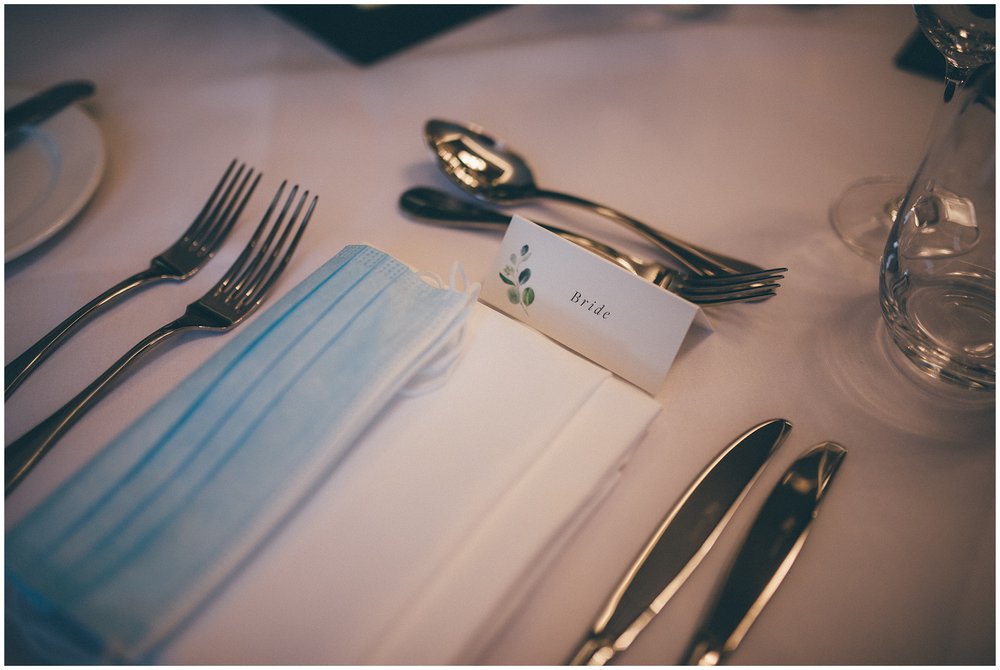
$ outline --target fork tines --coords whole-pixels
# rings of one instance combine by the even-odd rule
[[[304,191],[293,208],[300,187],[296,184],[291,190],[273,225],[269,225],[287,185],[286,181],[281,184],[247,246],[215,288],[216,295],[223,296],[227,303],[235,301],[234,307],[239,310],[258,304],[284,269],[295,250],[317,203],[318,197],[314,196],[309,201],[309,191]],[[309,203],[305,213],[301,216],[308,199]]]
[[[757,272],[708,276],[696,275],[692,274],[685,277],[685,286],[728,286],[744,284],[751,284],[771,281],[783,278],[787,268],[776,268]]]
[[[759,301],[775,296],[776,292],[773,287],[765,289],[759,289],[716,294],[696,294],[684,293],[683,297],[693,303],[701,305],[711,305],[735,302]]]
[[[678,288],[678,292],[691,302],[707,305],[725,303],[763,300],[773,296],[780,285],[777,280],[782,279],[787,268],[777,268],[758,272],[707,277],[694,275],[685,277]]]
[[[200,254],[211,254],[226,237],[240,216],[256,187],[261,175],[242,163],[237,168],[237,160],[233,159],[202,209],[182,237],[183,241],[188,244],[191,251],[196,251]]]

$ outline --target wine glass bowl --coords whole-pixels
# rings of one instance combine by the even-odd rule
[[[956,4],[954,5],[914,5],[914,11],[923,33],[945,58],[947,66],[968,72],[995,59],[995,5],[976,5]]]

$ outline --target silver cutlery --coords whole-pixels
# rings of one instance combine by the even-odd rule
[[[784,474],[765,503],[753,524],[733,564],[711,611],[700,628],[683,660],[687,664],[716,665],[736,649],[773,595],[801,551],[812,522],[835,474],[846,455],[846,449],[836,443],[826,442],[815,446],[802,455]]]
[[[655,261],[645,261],[626,254],[610,246],[582,235],[540,222],[539,225],[641,277],[694,303],[705,305],[721,304],[733,302],[762,300],[774,296],[785,267],[744,274],[733,274],[708,277],[680,272]],[[424,187],[417,187],[408,190],[400,196],[400,207],[422,221],[448,227],[501,231],[505,230],[510,220],[510,216],[475,203],[458,199],[435,189]]]
[[[541,188],[536,183],[531,170],[524,159],[500,141],[490,136],[480,127],[436,119],[432,119],[425,124],[425,139],[437,158],[440,169],[457,185],[478,198],[497,203],[514,203],[537,199],[549,199],[589,209],[641,235],[661,248],[691,273],[710,276],[759,272],[764,269],[751,263],[706,250],[659,231],[613,208],[576,196]]]
[[[14,105],[5,111],[5,136],[26,126],[39,124],[77,101],[91,96],[96,89],[92,82],[80,80],[64,82],[36,94]]]
[[[750,429],[721,452],[704,470],[665,517],[616,589],[588,635],[569,662],[573,665],[604,665],[617,653],[627,649],[642,630],[673,596],[710,550],[767,461],[791,430],[791,424],[783,419],[773,419]]]
[[[253,176],[254,170],[234,160],[230,164],[201,210],[181,237],[169,248],[152,259],[149,268],[122,280],[77,310],[24,352],[5,366],[5,399],[9,398],[22,382],[81,325],[101,310],[141,287],[163,280],[182,281],[194,276],[200,268],[209,261],[231,231],[257,185],[261,174]]]
[[[309,191],[304,192],[295,204],[299,186],[293,187],[273,224],[272,219],[284,192],[287,183],[282,183],[250,240],[230,269],[214,287],[198,300],[190,304],[183,315],[153,332],[138,343],[86,388],[53,414],[5,448],[5,496],[10,494],[28,473],[78,419],[100,400],[120,374],[144,354],[174,335],[193,330],[226,331],[238,325],[260,305],[286,267],[311,217],[317,201],[316,195],[309,202]]]

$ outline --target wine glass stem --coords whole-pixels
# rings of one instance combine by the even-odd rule
[[[930,146],[941,133],[946,132],[957,115],[959,105],[953,104],[953,100],[958,90],[965,85],[972,73],[973,69],[957,67],[946,61],[945,70],[945,88],[943,100],[934,115],[928,137],[928,144],[925,150],[929,150]]]
[[[945,83],[944,102],[947,103],[951,101],[958,89],[965,85],[972,71],[972,68],[963,68],[952,64],[946,60],[945,67]]]

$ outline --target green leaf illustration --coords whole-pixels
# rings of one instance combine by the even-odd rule
[[[535,298],[535,294],[534,289],[530,287],[526,287],[523,292],[522,299],[523,304],[527,306],[532,304]]]
[[[506,285],[508,300],[514,305],[520,304],[526,313],[528,313],[527,307],[535,301],[536,295],[534,288],[525,286],[530,280],[532,276],[531,270],[525,266],[531,255],[529,245],[525,244],[519,248],[519,253],[511,253],[510,258],[510,264],[505,266],[498,274],[502,282]]]

